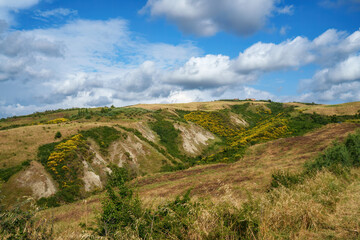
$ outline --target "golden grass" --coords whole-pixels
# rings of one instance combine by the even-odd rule
[[[296,106],[298,110],[302,110],[305,113],[315,113],[323,115],[330,115],[328,116],[335,115],[353,115],[357,114],[360,109],[360,102],[349,102],[351,103],[347,103],[335,105],[307,105],[299,103],[286,103],[286,105],[295,106]]]
[[[28,126],[1,131],[0,132],[0,168],[5,168],[17,165],[27,160],[36,159],[37,150],[39,146],[56,141],[54,138],[56,132],[60,131],[63,139],[75,134],[80,130],[86,130],[95,127],[106,125],[112,125],[112,123],[100,123],[94,122],[88,123],[68,122],[68,123],[44,125],[40,125]]]
[[[139,104],[128,107],[133,107],[142,108],[150,110],[157,110],[162,109],[177,110],[175,109],[190,111],[195,111],[199,110],[204,111],[212,111],[231,108],[230,107],[230,106],[248,103],[247,101],[236,102],[226,101],[215,101],[211,102],[195,102],[187,103],[165,104]],[[261,102],[251,101],[250,103],[258,105],[263,105],[269,103],[267,102]]]
[[[61,206],[62,207],[48,209],[40,212],[36,215],[36,219],[46,219],[53,223],[53,228],[55,239],[60,240],[80,239],[83,230],[80,224],[85,224],[88,226],[96,222],[96,217],[101,211],[101,204],[100,200],[104,195],[96,195],[80,201],[73,203]]]

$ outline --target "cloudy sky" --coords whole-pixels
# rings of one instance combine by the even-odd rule
[[[244,98],[271,99],[277,101],[297,101],[327,103],[337,103],[360,100],[360,0],[166,0],[0,0],[0,117],[26,114],[38,111],[73,107],[122,106],[139,103],[168,103],[213,100],[227,98]]]

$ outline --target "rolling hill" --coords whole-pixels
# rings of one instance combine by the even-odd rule
[[[239,209],[250,199],[261,199],[262,208],[270,212],[262,222],[258,233],[253,233],[255,238],[267,238],[316,239],[331,236],[338,240],[344,237],[357,239],[360,223],[354,218],[359,209],[353,204],[359,199],[358,168],[351,168],[347,182],[331,172],[319,172],[316,176],[306,177],[294,187],[281,189],[277,194],[296,202],[302,199],[295,194],[303,194],[307,201],[312,201],[306,194],[316,190],[316,184],[331,182],[338,183],[337,194],[333,193],[337,200],[330,209],[325,207],[314,223],[309,215],[309,226],[294,227],[297,223],[279,233],[267,225],[262,226],[265,220],[277,224],[271,217],[292,217],[278,215],[280,211],[274,212],[265,198],[274,193],[269,191],[274,175],[281,172],[295,175],[302,171],[304,164],[314,159],[336,141],[342,142],[351,133],[355,133],[360,126],[359,103],[349,103],[337,105],[322,105],[298,103],[277,103],[269,101],[233,101],[228,100],[185,104],[141,104],[122,108],[110,107],[91,109],[76,109],[49,111],[25,116],[8,118],[0,120],[0,169],[2,204],[4,209],[11,209],[20,200],[30,196],[44,209],[36,215],[34,219],[53,219],[55,239],[79,239],[84,229],[79,224],[90,225],[100,211],[102,199],[106,199],[105,188],[119,169],[126,169],[131,180],[126,184],[134,188],[143,203],[153,209],[191,189],[190,195],[194,200],[208,202],[208,211],[215,211],[213,203],[229,202]],[[203,233],[211,229],[208,225],[203,231],[198,230],[191,239],[213,238]],[[321,219],[325,217],[334,217],[338,225],[334,226]],[[345,230],[348,223],[350,231]],[[309,190],[306,185],[315,188]],[[294,210],[294,217],[299,213]],[[326,185],[324,189],[332,188]]]

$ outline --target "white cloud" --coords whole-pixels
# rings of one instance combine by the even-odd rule
[[[304,65],[314,61],[315,57],[311,52],[311,43],[308,39],[301,37],[297,37],[294,39],[285,41],[279,44],[267,43],[258,42],[247,49],[242,53],[240,53],[236,61],[235,66],[237,71],[245,73],[255,71],[263,72],[279,70],[281,69],[296,68]]]
[[[175,1],[171,0],[148,0],[146,5],[139,13],[148,13],[153,17],[164,17],[178,26],[180,30],[184,32],[201,36],[211,36],[220,31],[224,31],[241,35],[250,35],[261,29],[265,25],[268,18],[272,16],[273,12],[285,14],[289,14],[293,11],[291,6],[286,6],[283,8],[276,8],[278,0],[224,0],[220,1],[216,0],[179,0]]]
[[[38,4],[41,0],[0,0],[0,20],[4,20],[9,23],[13,23],[14,21],[13,17],[13,13],[23,9],[29,8]]]
[[[174,102],[208,100],[224,98],[241,98],[254,97],[260,99],[280,99],[265,91],[261,91],[248,86],[264,74],[271,72],[295,70],[310,64],[316,64],[322,68],[312,79],[302,82],[304,93],[300,99],[328,101],[337,97],[343,99],[356,99],[359,91],[360,41],[360,31],[349,34],[330,29],[313,40],[300,36],[277,44],[259,42],[246,49],[235,58],[223,55],[201,55],[202,51],[189,42],[172,45],[161,43],[150,43],[130,32],[126,21],[119,19],[112,19],[107,21],[82,20],[71,21],[59,27],[23,31],[5,30],[0,37],[0,115],[20,114],[49,109],[80,107],[89,107],[114,104],[118,106],[144,102]]]
[[[0,8],[17,9],[21,9],[28,8],[37,4],[41,1],[39,0],[15,0],[17,1],[11,0],[0,0]]]
[[[172,84],[180,85],[186,88],[213,88],[222,86],[226,85],[237,84],[243,84],[248,83],[256,79],[255,75],[249,74],[240,74],[236,72],[232,65],[232,61],[228,56],[218,55],[207,55],[204,57],[193,57],[181,67],[171,72],[165,76],[166,81]]]
[[[282,8],[278,8],[277,11],[279,14],[283,14],[292,15],[294,14],[294,7],[293,5],[289,5],[287,6],[286,6]]]
[[[73,15],[77,15],[78,13],[78,11],[73,9],[61,8],[58,8],[54,9],[45,11],[41,11],[39,10],[35,11],[36,18],[37,18],[41,20],[45,20],[48,18],[61,18]]]
[[[300,86],[302,90],[306,90],[315,91],[318,93],[322,91],[327,92],[332,88],[331,93],[340,88],[335,87],[337,86],[346,86],[343,84],[348,84],[353,82],[360,82],[360,56],[351,56],[343,61],[336,64],[331,68],[325,68],[321,70],[316,72],[312,79],[302,80]]]
[[[286,26],[282,26],[279,32],[281,35],[286,35],[287,33],[291,28],[292,27]]]

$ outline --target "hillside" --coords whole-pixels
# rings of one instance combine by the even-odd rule
[[[25,196],[31,196],[40,207],[50,208],[39,213],[42,217],[54,219],[55,236],[78,239],[81,229],[77,224],[93,221],[96,212],[92,210],[100,207],[100,199],[104,198],[104,189],[119,170],[126,169],[132,179],[128,184],[135,188],[144,203],[158,206],[191,188],[191,198],[214,202],[230,201],[234,205],[240,207],[251,196],[256,199],[267,194],[274,173],[281,171],[292,173],[300,172],[305,163],[312,160],[335,140],[342,142],[349,133],[354,133],[360,126],[359,103],[350,103],[338,105],[316,105],[312,104],[235,101],[217,101],[212,102],[181,104],[143,104],[121,108],[74,109],[50,111],[0,120],[0,170],[2,202],[5,209],[9,209]],[[355,184],[356,178],[351,177],[349,188],[355,188],[353,194],[359,194]],[[346,205],[346,201],[356,201],[352,199],[344,199],[342,203]],[[347,187],[340,191],[349,191]]]

